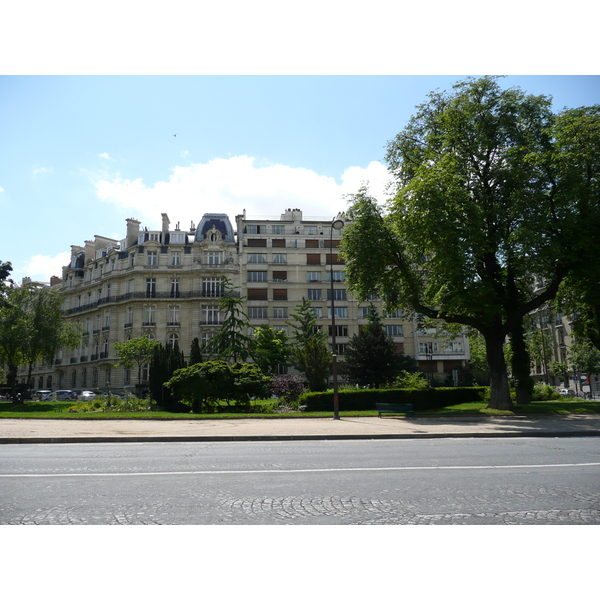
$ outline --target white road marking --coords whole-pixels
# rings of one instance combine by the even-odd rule
[[[321,473],[367,471],[404,471],[427,470],[465,470],[470,469],[474,470],[481,469],[532,469],[566,467],[599,467],[600,463],[588,463],[538,464],[519,465],[441,466],[371,467],[324,468],[316,469],[273,469],[251,470],[220,470],[186,471],[147,472],[77,473],[30,473],[0,474],[0,478],[31,477],[43,478],[58,477],[118,477],[190,475],[271,474],[306,473]]]

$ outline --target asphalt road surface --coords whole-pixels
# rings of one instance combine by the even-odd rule
[[[211,524],[354,524],[600,524],[600,445],[597,437],[576,438],[531,438],[256,442],[2,445],[0,449],[0,524],[168,524],[172,525]]]

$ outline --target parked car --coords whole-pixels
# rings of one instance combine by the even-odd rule
[[[52,394],[52,390],[36,390],[32,395],[32,400],[43,400],[47,399],[48,396]]]
[[[571,389],[561,389],[560,392],[561,395],[567,397],[573,397],[575,396],[575,392]]]
[[[48,400],[52,400],[56,399],[57,401],[61,401],[72,400],[77,399],[77,394],[70,390],[58,390],[54,392],[50,392],[47,398]]]
[[[79,397],[83,401],[95,399],[96,395],[95,393],[89,390],[86,390],[82,391]]]

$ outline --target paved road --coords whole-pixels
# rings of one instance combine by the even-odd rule
[[[281,441],[273,442],[163,443],[7,444],[0,446],[0,524],[462,524],[600,524],[600,447],[596,437],[570,438],[533,438]]]

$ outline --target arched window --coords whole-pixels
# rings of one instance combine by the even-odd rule
[[[77,386],[77,372],[75,369],[72,371],[71,378],[71,386],[72,388],[76,388]]]
[[[177,344],[179,343],[179,337],[177,333],[169,333],[168,336],[167,342],[168,346],[173,347]]]

